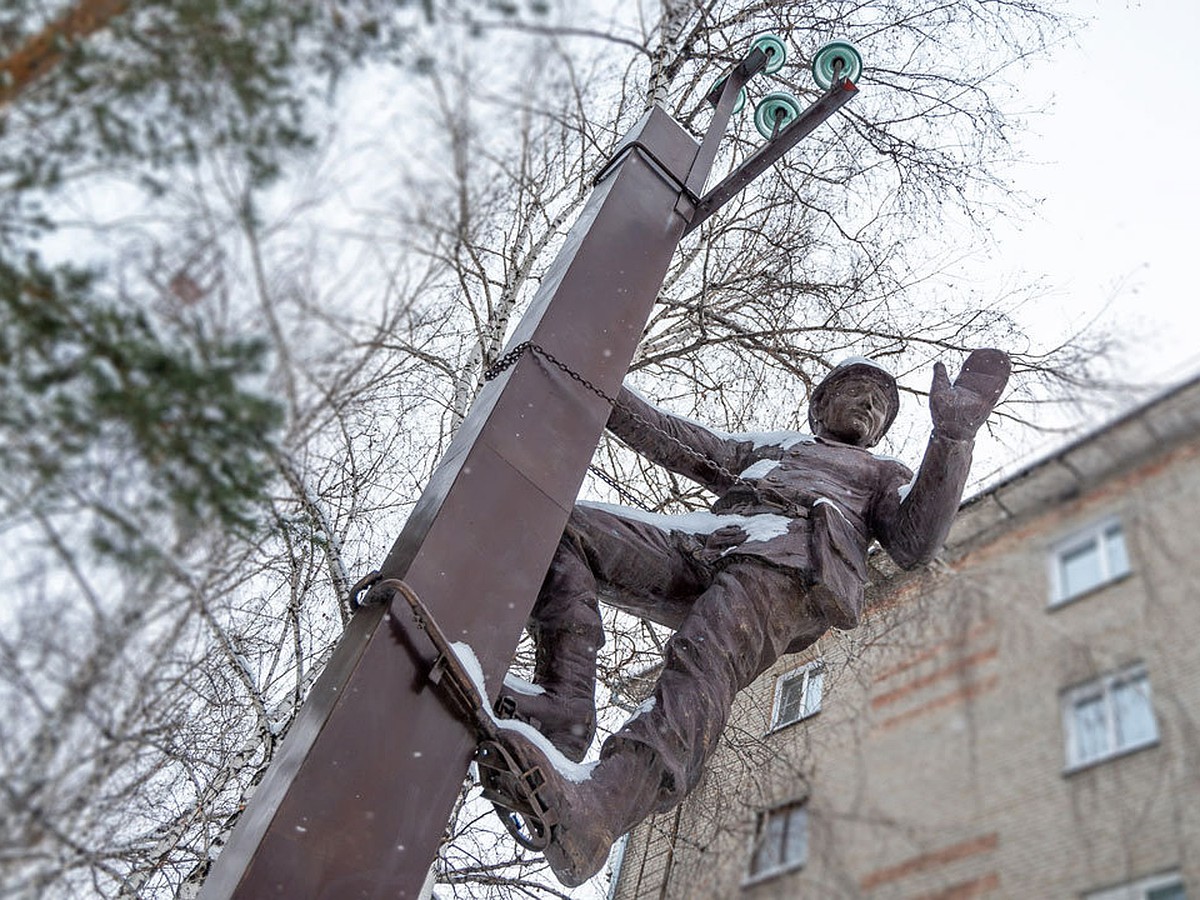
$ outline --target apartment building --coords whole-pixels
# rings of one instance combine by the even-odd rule
[[[641,825],[624,843],[611,895],[617,900],[649,898],[851,898],[965,900],[975,897],[1100,900],[1180,900],[1200,894],[1200,383],[1195,380],[1159,397],[965,503],[940,562],[916,575],[894,571],[880,558],[868,620],[854,632],[829,634],[808,652],[782,660],[741,696],[709,775],[686,803]]]

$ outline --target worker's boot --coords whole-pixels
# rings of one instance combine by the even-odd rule
[[[501,728],[500,739],[506,751],[523,773],[532,773],[540,808],[546,808],[550,839],[543,852],[558,881],[568,887],[576,887],[598,873],[605,863],[615,840],[630,830],[656,809],[662,778],[656,755],[647,746],[626,744],[597,762],[586,766],[555,765],[544,751],[530,738],[510,728]],[[518,807],[527,802],[526,798],[513,798]]]
[[[592,742],[596,727],[595,690],[597,652],[603,641],[603,632],[583,625],[553,630],[542,628],[535,633],[536,659],[533,684],[523,683],[511,676],[506,679],[495,705],[497,716],[523,721],[538,729],[567,758],[577,762],[582,760]]]

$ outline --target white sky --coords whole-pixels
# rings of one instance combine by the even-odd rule
[[[967,263],[960,272],[982,296],[995,296],[1021,283],[1041,282],[1046,292],[1024,310],[1026,328],[1048,344],[1063,340],[1089,320],[1127,339],[1112,360],[1112,378],[1150,389],[1106,395],[1102,405],[1066,414],[1074,433],[999,431],[980,442],[971,482],[974,490],[1022,468],[1161,389],[1200,373],[1200,308],[1191,269],[1200,254],[1200,227],[1195,212],[1200,196],[1200,172],[1195,161],[1199,123],[1194,104],[1200,75],[1200,57],[1194,51],[1194,36],[1200,29],[1200,6],[1184,0],[1072,0],[1070,12],[1091,22],[1075,32],[1074,40],[1031,68],[1022,81],[1024,107],[1045,112],[1027,117],[1028,130],[1018,135],[1017,148],[1026,159],[1009,172],[1015,188],[1037,199],[1036,211],[1020,221],[1000,222],[993,230],[996,247],[990,258]],[[1037,417],[1043,425],[1058,425],[1047,410]]]
[[[1039,200],[1034,210],[1018,221],[1001,221],[992,228],[996,247],[990,256],[955,264],[955,276],[970,282],[976,297],[995,297],[1029,282],[1044,284],[1045,292],[1023,309],[1025,326],[1049,345],[1065,339],[1081,325],[1099,316],[1099,326],[1129,337],[1128,345],[1113,361],[1113,377],[1131,383],[1158,386],[1173,383],[1200,371],[1200,299],[1190,277],[1194,256],[1200,257],[1200,225],[1194,211],[1200,204],[1200,167],[1194,162],[1198,116],[1193,104],[1200,75],[1200,56],[1193,47],[1200,32],[1200,3],[1188,0],[1068,0],[1068,12],[1091,23],[1074,31],[1074,39],[1018,77],[1027,130],[1014,134],[1023,161],[1009,172],[1014,188]],[[1008,471],[1065,442],[1066,435],[1005,431],[980,451],[975,478],[989,482],[998,470]],[[399,97],[363,91],[358,113],[394,138],[415,126]],[[1089,411],[1093,427],[1114,414],[1112,405]],[[870,91],[869,58],[862,88]],[[1129,393],[1130,404],[1146,395]]]
[[[1200,314],[1193,274],[1200,250],[1200,228],[1196,209],[1200,194],[1200,170],[1196,162],[1198,119],[1195,104],[1200,62],[1194,43],[1200,30],[1200,5],[1186,0],[1074,0],[1071,11],[1095,20],[1076,34],[1076,45],[1065,47],[1028,73],[1027,101],[1031,109],[1052,98],[1049,114],[1030,119],[1031,131],[1019,143],[1030,161],[1012,171],[1019,188],[1042,199],[1036,221],[997,229],[998,256],[978,272],[981,278],[1004,281],[1018,269],[1048,279],[1050,293],[1039,307],[1041,326],[1052,334],[1067,332],[1067,325],[1102,313],[1104,322],[1139,338],[1117,362],[1116,375],[1135,381],[1174,381],[1194,371],[1200,361]]]

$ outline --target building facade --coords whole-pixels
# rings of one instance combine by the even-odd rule
[[[1200,897],[1200,548],[1200,380],[1177,388],[966,503],[939,564],[915,574],[877,569],[868,619],[855,632],[831,633],[806,653],[783,659],[741,696],[709,774],[683,805],[636,828],[622,848],[613,898],[853,898],[963,900],[976,897],[1102,900],[1177,900]]]

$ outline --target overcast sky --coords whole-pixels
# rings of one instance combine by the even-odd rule
[[[1197,204],[1200,194],[1200,168],[1196,164],[1197,134],[1196,84],[1200,78],[1200,55],[1196,51],[1200,6],[1188,0],[1073,0],[1072,10],[1096,19],[1076,35],[1077,46],[1063,48],[1048,62],[1037,65],[1028,81],[1030,107],[1052,97],[1050,113],[1031,119],[1032,132],[1021,139],[1029,162],[1013,170],[1019,187],[1043,199],[1037,218],[1021,227],[1002,227],[997,257],[979,270],[982,278],[1005,279],[1018,269],[1047,278],[1052,290],[1042,308],[1045,329],[1066,329],[1066,324],[1103,311],[1107,323],[1140,336],[1119,364],[1120,374],[1132,379],[1174,380],[1195,370],[1200,361],[1200,318],[1194,272],[1200,259],[1200,227]]]
[[[1200,194],[1200,169],[1196,164],[1198,119],[1195,103],[1200,64],[1193,42],[1200,29],[1200,6],[1184,0],[1073,0],[1070,11],[1093,21],[1075,33],[1073,42],[1033,68],[1025,78],[1025,106],[1047,112],[1028,117],[1030,128],[1018,141],[1026,160],[1010,172],[1017,188],[1040,199],[1035,213],[1020,222],[1001,223],[994,231],[998,246],[989,259],[978,259],[965,267],[983,296],[1000,295],[1006,286],[1037,280],[1047,287],[1040,300],[1026,308],[1027,325],[1049,342],[1065,338],[1081,323],[1099,316],[1099,325],[1127,336],[1127,345],[1113,360],[1113,377],[1158,389],[1200,373],[1200,307],[1193,273],[1200,258],[1200,228],[1196,209]],[[1074,435],[1003,432],[981,446],[972,481],[977,486],[1019,469],[1061,446]],[[1119,406],[1092,410],[1073,434],[1099,426],[1118,412]],[[1147,395],[1131,392],[1120,396],[1131,406]]]

